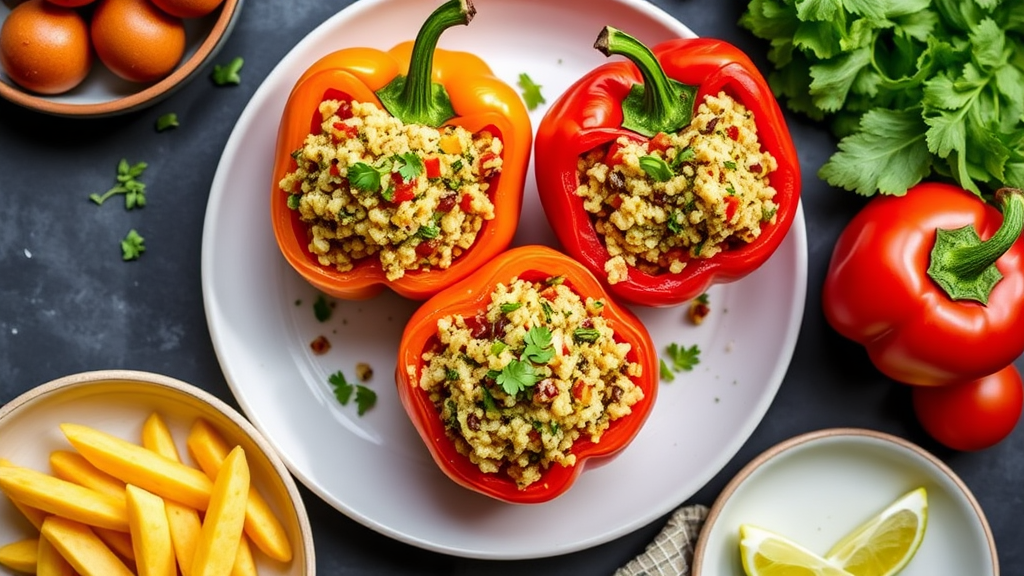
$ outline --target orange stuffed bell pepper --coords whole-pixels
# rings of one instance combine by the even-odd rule
[[[396,378],[400,400],[440,469],[456,483],[493,498],[514,503],[538,503],[552,500],[570,488],[588,460],[606,458],[625,448],[639,432],[655,401],[659,374],[657,352],[644,325],[627,309],[609,297],[598,280],[577,261],[550,248],[536,245],[511,248],[464,280],[426,301],[407,323],[400,344]]]
[[[423,300],[463,278],[508,247],[517,228],[532,141],[532,127],[518,92],[494,76],[485,62],[474,55],[435,48],[442,32],[453,26],[468,24],[475,12],[470,0],[449,0],[427,18],[414,42],[404,42],[387,51],[364,47],[341,49],[318,60],[301,75],[288,98],[279,130],[272,186],[271,216],[276,239],[285,258],[307,281],[326,294],[345,299],[368,299],[388,287],[407,298]]]

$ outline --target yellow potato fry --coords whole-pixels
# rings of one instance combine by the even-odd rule
[[[174,438],[162,417],[154,411],[146,420],[143,424],[142,431],[142,446],[159,454],[169,459],[180,462],[181,461]]]
[[[257,568],[248,537],[244,533],[240,539],[235,561],[231,572],[231,576],[258,576]]]
[[[165,457],[143,447],[106,433],[83,425],[64,423],[60,427],[72,445],[89,461],[98,468],[126,482],[145,489],[166,499],[173,500],[200,510],[205,510],[208,505],[213,482],[201,471]]]
[[[11,499],[40,510],[91,525],[125,532],[129,531],[126,504],[123,498],[119,499],[41,472],[15,465],[0,465],[0,490],[4,491]]]
[[[118,479],[98,469],[84,458],[80,453],[64,450],[57,450],[50,454],[49,462],[55,476],[73,483],[90,488],[99,492],[120,498],[125,498],[125,483]]]
[[[111,550],[118,554],[123,558],[131,561],[135,561],[132,539],[129,532],[121,532],[99,527],[91,527],[95,533]]]
[[[70,563],[66,560],[47,538],[39,538],[36,569],[35,576],[75,576],[74,570]]]
[[[254,486],[250,490],[246,510],[245,531],[253,544],[269,557],[282,562],[289,562],[292,557],[292,551],[288,536],[283,526],[267,502]],[[230,449],[227,443],[208,422],[200,418],[194,422],[187,437],[186,444],[190,453],[203,471],[212,478],[216,476]]]
[[[41,529],[42,523],[47,515],[44,511],[25,505],[25,504],[9,498],[10,501],[37,530]],[[0,466],[13,466],[13,463],[6,459],[0,457]]]
[[[157,495],[128,483],[126,489],[128,513],[136,565],[139,576],[176,576],[177,569],[168,520],[163,499]]]
[[[47,538],[57,550],[73,567],[82,576],[134,576],[124,563],[95,534],[87,525],[59,516],[49,516],[44,522],[41,532],[43,537]]]
[[[38,538],[30,538],[10,543],[0,547],[0,564],[8,567],[16,571],[32,574],[36,573],[39,542]]]
[[[195,509],[168,499],[165,504],[174,550],[181,576],[191,576],[191,563],[201,530],[201,520],[199,514]],[[144,447],[175,461],[181,461],[172,435],[162,418],[155,411],[144,423],[142,431],[142,443]]]
[[[191,571],[193,576],[229,576],[236,560],[239,543],[243,534],[246,504],[249,491],[250,475],[244,450],[240,447],[235,447],[224,461],[214,483],[214,487],[210,498],[210,504],[203,521],[201,537],[195,552]]]

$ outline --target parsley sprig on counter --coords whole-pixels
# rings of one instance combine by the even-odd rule
[[[341,405],[347,406],[352,399],[354,392],[357,413],[360,417],[376,404],[377,398],[376,392],[365,385],[349,383],[343,372],[339,370],[329,376],[328,381],[331,386],[336,398]]]
[[[1003,185],[1024,187],[1024,15],[1017,2],[985,0],[889,0],[885,2],[845,0],[829,2],[786,0],[751,0],[739,24],[772,44],[767,56],[775,68],[768,76],[774,92],[790,109],[816,120],[825,120],[839,139],[838,150],[821,168],[819,175],[831,184],[868,196],[878,193],[899,195],[932,174],[951,178],[980,196]]]
[[[145,161],[130,165],[126,159],[121,159],[117,168],[116,185],[101,195],[94,193],[88,197],[98,205],[102,205],[105,201],[115,195],[125,195],[125,208],[129,210],[146,205],[146,185],[137,179],[142,176],[148,165]]]
[[[674,380],[676,372],[691,371],[700,361],[700,348],[695,344],[688,347],[675,343],[670,343],[665,350],[665,357],[659,358],[660,370],[660,376],[663,381],[670,382]],[[668,361],[664,358],[667,357]]]

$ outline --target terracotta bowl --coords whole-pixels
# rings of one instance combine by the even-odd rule
[[[202,17],[185,19],[186,40],[185,53],[179,65],[169,75],[158,81],[144,84],[129,82],[114,75],[96,59],[89,75],[81,84],[68,92],[56,95],[43,95],[28,91],[17,84],[0,68],[0,97],[31,110],[64,117],[98,117],[118,115],[145,108],[163,100],[207,69],[206,64],[216,56],[229,36],[239,15],[243,0],[223,0],[222,4],[211,13]],[[5,20],[19,0],[1,0],[0,5],[0,26]]]

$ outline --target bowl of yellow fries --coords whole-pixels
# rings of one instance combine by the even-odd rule
[[[311,530],[301,496],[290,473],[262,435],[232,407],[203,390],[173,378],[145,372],[117,370],[89,372],[64,377],[29,390],[0,408],[0,574],[28,573],[133,574],[226,574],[306,576],[316,574]]]

